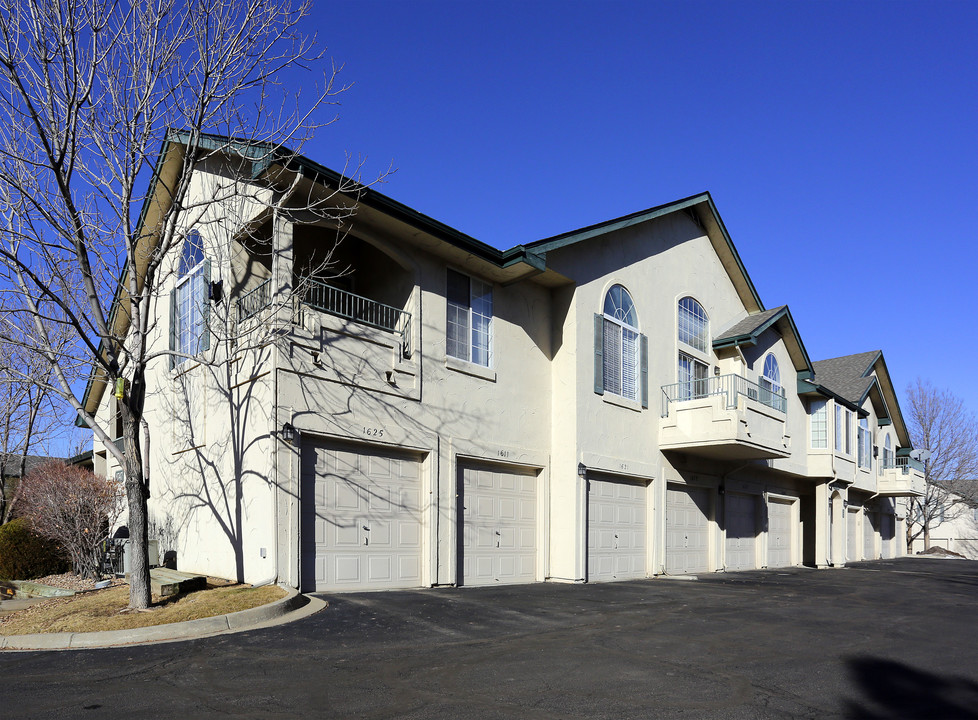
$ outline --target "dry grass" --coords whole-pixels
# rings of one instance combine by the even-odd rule
[[[124,585],[76,595],[71,597],[46,600],[23,610],[0,617],[0,635],[12,635],[61,632],[86,632],[130,629],[185,621],[231,613],[264,605],[285,597],[286,591],[276,586],[253,587],[245,585],[228,584],[224,581],[208,578],[207,589],[191,593],[161,598],[154,596],[154,603],[149,610],[128,610],[129,588]]]

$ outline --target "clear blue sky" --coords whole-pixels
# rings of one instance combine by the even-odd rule
[[[421,2],[362,0],[348,3],[318,3],[313,26],[353,87],[341,97],[340,119],[306,147],[306,154],[330,167],[341,169],[345,152],[366,157],[366,177],[392,165],[398,170],[378,190],[482,241],[503,249],[709,190],[766,306],[789,304],[813,360],[882,348],[899,392],[918,375],[952,389],[978,412],[975,359],[978,354],[978,140],[978,3],[972,2]]]

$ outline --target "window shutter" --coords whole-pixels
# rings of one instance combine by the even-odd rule
[[[203,264],[202,272],[203,276],[203,288],[201,300],[203,304],[201,311],[201,325],[200,350],[203,351],[209,350],[211,334],[210,329],[210,310],[211,306],[210,299],[211,267],[210,259],[206,259]]]
[[[641,404],[642,408],[649,408],[648,369],[648,337],[643,334],[640,337],[640,356],[639,361]]]
[[[176,365],[176,356],[172,353],[176,350],[177,328],[177,302],[176,297],[177,291],[175,287],[170,293],[169,321],[169,348],[171,352],[169,359],[170,369],[172,370]]]
[[[594,314],[594,392],[598,394],[604,394],[604,380],[603,376],[604,370],[603,348],[604,344],[604,317],[600,314]]]

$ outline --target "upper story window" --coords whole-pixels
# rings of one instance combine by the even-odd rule
[[[763,370],[759,383],[762,389],[773,395],[782,396],[782,389],[779,366],[776,358],[772,353],[768,353],[765,358]],[[761,398],[767,405],[772,405],[772,398]]]
[[[835,451],[844,454],[850,455],[852,451],[851,445],[852,427],[852,411],[842,406],[836,401],[835,410]]]
[[[827,400],[818,399],[812,401],[809,407],[811,446],[814,449],[828,449],[827,413]]]
[[[887,432],[884,437],[883,450],[883,462],[880,469],[891,468],[895,467],[895,457],[889,432]]]
[[[631,296],[622,285],[616,284],[606,293],[603,311],[603,387],[605,391],[633,400],[638,400],[639,352],[639,337],[637,315]]]
[[[640,401],[643,408],[648,408],[648,337],[639,333],[637,312],[630,294],[622,285],[616,284],[609,289],[604,298],[603,311],[594,315],[594,365],[595,393],[602,394],[609,393],[631,400]]]
[[[703,353],[707,353],[709,344],[709,320],[703,307],[693,298],[688,296],[680,300],[678,308],[678,338],[679,342],[687,345]]]
[[[447,277],[447,320],[446,324],[447,342],[447,354],[453,357],[487,367],[491,366],[492,356],[492,335],[493,297],[491,285],[449,269]]]
[[[677,372],[677,380],[680,385],[679,399],[688,399],[704,397],[708,394],[709,366],[706,361],[710,342],[709,333],[709,319],[700,303],[690,296],[681,299],[678,305],[677,327],[678,331],[677,338],[679,346]]]
[[[858,464],[860,468],[871,469],[872,447],[872,443],[868,420],[867,418],[860,418],[858,430]]]
[[[208,310],[209,261],[204,259],[202,240],[199,233],[193,229],[184,240],[178,267],[176,286],[171,295],[171,327],[170,348],[177,354],[172,356],[171,366],[175,366],[209,348],[209,333],[207,332]]]

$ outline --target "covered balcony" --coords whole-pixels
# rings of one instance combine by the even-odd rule
[[[407,309],[414,289],[413,274],[373,244],[352,236],[337,241],[332,233],[324,228],[297,226],[295,230],[293,275],[292,282],[296,324],[302,324],[313,314],[322,314],[336,320],[324,324],[339,333],[360,337],[369,337],[377,331],[399,347],[399,358],[409,359],[414,351],[412,333],[412,313]],[[257,316],[271,305],[274,295],[270,273],[270,263],[265,263],[265,272],[252,273],[255,277],[237,293],[237,315],[239,324]]]
[[[880,470],[877,494],[881,496],[901,497],[923,497],[926,491],[924,466],[922,462],[906,456],[893,457],[880,461]]]
[[[738,375],[731,374],[668,385],[661,388],[660,449],[681,451],[711,458],[740,460],[745,459],[786,458],[790,453],[790,437],[786,435],[786,399],[782,391],[767,388]]]

